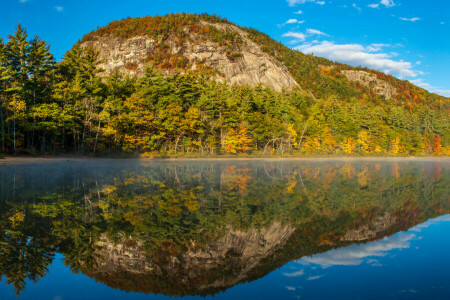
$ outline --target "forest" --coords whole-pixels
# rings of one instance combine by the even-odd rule
[[[285,64],[302,88],[277,92],[261,86],[252,87],[232,85],[214,80],[215,72],[193,71],[185,68],[186,62],[176,57],[158,57],[150,55],[145,76],[138,78],[116,72],[106,77],[100,76],[99,55],[92,47],[84,47],[79,43],[66,53],[63,61],[57,62],[50,51],[50,46],[38,37],[29,38],[25,28],[20,23],[6,41],[0,40],[0,153],[12,155],[65,154],[99,156],[137,156],[150,157],[173,156],[243,155],[278,156],[313,155],[450,155],[449,99],[433,94],[385,74],[376,73],[401,91],[395,98],[389,100],[374,94],[368,89],[346,80],[339,72],[343,65],[292,50],[253,29],[244,28],[261,48]],[[188,24],[215,42],[224,44],[239,43],[239,38],[233,35],[199,27],[197,21],[228,22],[215,16],[178,14],[161,17],[149,17],[116,21],[85,36],[83,40],[95,39],[96,35],[107,34],[128,37],[133,33],[157,35],[178,34],[175,28]],[[239,53],[230,53],[230,59],[239,59]],[[174,69],[169,76],[162,71],[168,68]],[[334,67],[317,69],[318,65]]]

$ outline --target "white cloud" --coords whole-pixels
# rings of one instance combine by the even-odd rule
[[[294,14],[303,14],[303,11],[301,10],[297,10],[299,11],[294,12]]]
[[[421,20],[421,19],[416,17],[412,18],[407,18],[399,17],[400,20],[414,22]]]
[[[286,22],[282,24],[280,24],[276,25],[280,28],[286,25],[293,24],[302,24],[306,21],[300,20],[298,20],[293,18],[286,21]]]
[[[381,0],[380,3],[369,4],[368,7],[373,8],[380,8],[380,4],[383,5],[388,8],[396,6],[396,5],[393,0]]]
[[[19,0],[20,3],[24,3],[28,1],[29,0]]]
[[[300,270],[295,272],[289,273],[283,273],[284,276],[289,277],[298,277],[303,275],[304,274],[304,270]]]
[[[288,286],[285,287],[285,288],[290,291],[295,291],[296,289],[296,287]]]
[[[316,45],[309,43],[293,48],[306,53],[310,53],[327,58],[331,60],[349,64],[355,66],[362,66],[374,69],[390,74],[402,77],[413,77],[417,76],[417,72],[412,69],[412,64],[401,60],[399,61],[395,61],[391,59],[391,55],[386,53],[373,53],[376,49],[375,44],[368,47],[365,47],[359,44],[335,44],[332,42],[324,41]]]
[[[284,23],[287,24],[300,24],[304,23],[304,21],[296,20],[298,19],[290,19]]]
[[[329,36],[329,35],[325,33],[315,29],[307,29],[307,31],[306,32],[311,35],[318,35]]]
[[[64,7],[61,6],[57,6],[55,7],[56,11],[61,12],[64,10]]]
[[[395,5],[394,1],[392,0],[381,0],[381,2],[380,3],[385,6],[388,7],[394,7]]]
[[[304,4],[308,2],[317,3],[315,4],[324,5],[325,3],[325,1],[308,0],[287,0],[289,6],[293,7],[299,4]]]
[[[441,25],[444,25],[446,23],[444,22],[440,22]]]
[[[354,3],[353,2],[352,7],[353,7],[359,11],[360,12],[363,10],[359,7]]]
[[[379,257],[386,256],[387,252],[396,249],[405,249],[410,247],[410,242],[416,235],[409,233],[401,233],[395,236],[381,239],[381,240],[361,245],[357,245],[355,244],[347,247],[335,249],[327,252],[309,257],[305,257],[300,260],[300,263],[306,265],[311,264],[315,264],[319,265],[323,268],[334,266],[343,266],[360,265],[370,257]],[[372,260],[368,261],[372,263]]]
[[[367,51],[372,52],[377,52],[381,50],[383,49],[381,48],[387,47],[391,47],[391,45],[389,44],[375,43],[373,44],[372,44],[366,48]]]
[[[424,82],[424,80],[422,79],[417,79],[413,80],[408,80],[412,83],[429,91],[430,92],[435,93],[441,95],[445,97],[450,97],[450,90],[448,90],[433,86],[428,83]],[[417,226],[417,228],[420,228],[420,226]]]
[[[294,38],[298,41],[305,41],[306,37],[306,35],[302,33],[298,32],[288,32],[284,34],[281,36],[286,37],[290,37]]]

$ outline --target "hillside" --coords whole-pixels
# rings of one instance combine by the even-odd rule
[[[151,63],[157,68],[169,74],[176,70],[211,70],[219,79],[223,78],[230,83],[256,85],[260,83],[264,86],[279,90],[283,88],[291,89],[298,84],[304,89],[311,92],[318,98],[328,97],[334,95],[343,99],[368,97],[375,101],[392,100],[399,104],[413,107],[424,104],[440,107],[441,102],[445,103],[444,108],[449,109],[449,99],[429,92],[410,83],[380,72],[364,68],[357,68],[293,50],[254,29],[239,26],[219,17],[207,15],[178,14],[164,16],[133,18],[116,21],[85,35],[80,42],[83,47],[92,45],[100,54],[100,58],[104,61],[98,66],[105,70],[105,75],[110,75],[116,68],[124,74],[144,76],[145,65]]]
[[[0,42],[1,91],[1,151],[5,153],[67,153],[97,155],[131,155],[156,156],[244,154],[275,155],[448,155],[450,151],[450,99],[433,94],[410,83],[373,70],[353,67],[292,50],[257,30],[241,27],[215,15],[171,14],[164,16],[130,18],[113,22],[86,35],[66,54],[63,62],[56,64],[47,44],[38,38],[29,40],[25,29],[20,25],[6,43]]]

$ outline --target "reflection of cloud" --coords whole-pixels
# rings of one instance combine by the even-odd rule
[[[410,233],[401,233],[393,237],[385,238],[381,240],[362,245],[352,245],[347,247],[336,249],[320,254],[309,257],[305,257],[300,260],[300,263],[305,264],[315,264],[319,265],[323,268],[339,265],[349,266],[350,265],[360,265],[366,258],[375,256],[376,257],[385,256],[387,252],[396,249],[402,249],[411,247],[409,241],[415,237],[415,235]]]
[[[297,289],[294,287],[290,286],[286,286],[285,288],[290,291],[294,291]]]
[[[440,217],[436,218],[433,220],[430,221],[443,222],[450,222],[450,214],[446,215],[444,215]]]
[[[323,277],[323,275],[320,275],[316,276],[311,276],[307,278],[308,281],[315,280],[319,279]]]
[[[417,293],[417,291],[413,289],[408,289],[410,290],[404,290],[398,291],[401,293]]]
[[[298,277],[303,275],[304,274],[304,270],[298,270],[300,271],[289,273],[283,273],[284,276],[289,277]]]
[[[426,222],[416,226],[409,230],[412,231],[417,232],[421,232],[422,229],[427,228],[432,225],[437,223],[444,222],[449,222],[450,220],[450,215],[444,215],[437,218],[430,220],[426,221]]]
[[[377,259],[368,259],[365,261],[368,265],[369,264],[372,266],[380,267],[383,266]]]

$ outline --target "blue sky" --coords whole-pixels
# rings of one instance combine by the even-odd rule
[[[433,92],[450,97],[450,1],[444,0],[274,0],[236,0],[220,1],[188,0],[18,0],[1,0],[0,35],[5,41],[7,35],[14,33],[14,28],[20,21],[26,27],[30,36],[37,35],[50,44],[52,53],[59,60],[70,47],[86,33],[113,20],[148,15],[163,15],[171,12],[208,13],[215,13],[240,25],[255,28],[290,47],[345,63],[365,66],[389,73],[397,77],[408,80]]]

